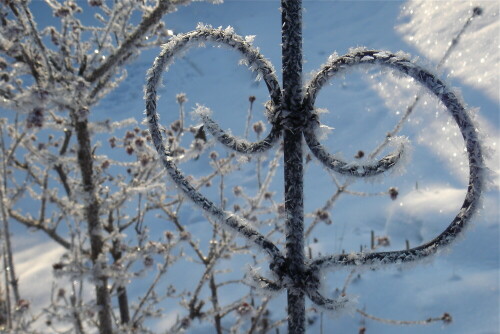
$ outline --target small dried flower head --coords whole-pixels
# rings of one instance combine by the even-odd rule
[[[102,170],[103,169],[107,169],[110,165],[110,161],[109,160],[105,160],[101,165]]]
[[[30,128],[36,127],[40,128],[43,126],[44,118],[44,111],[43,109],[39,107],[35,107],[28,115],[26,122],[27,122],[27,127]]]
[[[364,157],[365,154],[364,151],[361,150],[360,149],[354,157],[357,159],[360,159]]]
[[[96,7],[102,6],[103,4],[102,0],[88,0],[88,4],[91,6]]]
[[[259,121],[253,124],[253,129],[257,134],[261,134],[265,129],[265,126],[263,122],[261,121]]]
[[[268,200],[272,198],[273,194],[272,192],[265,192],[264,197],[267,201]]]
[[[56,270],[60,270],[64,268],[65,266],[65,264],[60,262],[52,264],[53,269]]]
[[[16,307],[16,311],[22,312],[26,310],[30,307],[30,302],[28,300],[24,299],[19,299],[17,302]]]
[[[165,238],[169,241],[170,241],[174,238],[174,234],[170,231],[166,231],[165,234]]]
[[[112,137],[108,140],[111,147],[112,148],[116,147],[116,139],[117,141],[116,137]]]
[[[135,145],[138,147],[143,147],[144,143],[144,139],[140,138],[137,138],[135,141]]]
[[[378,247],[379,246],[386,247],[390,246],[390,238],[387,236],[381,236],[376,238]]]
[[[59,7],[54,13],[55,16],[58,17],[64,17],[68,16],[71,12],[69,8],[65,7]]]
[[[154,260],[151,256],[147,255],[146,257],[145,255],[143,262],[145,267],[150,267],[154,264]]]
[[[125,139],[131,139],[135,137],[135,133],[131,131],[127,131],[125,135]]]
[[[131,146],[127,146],[126,149],[127,154],[132,155],[134,151],[133,147]]]
[[[241,207],[237,204],[234,204],[233,207],[234,212],[236,212],[240,211]]]
[[[479,16],[482,15],[483,11],[484,10],[480,7],[474,7],[473,9],[473,13],[475,16]]]
[[[241,316],[246,316],[251,314],[253,310],[253,308],[250,304],[246,302],[242,302],[235,311]]]
[[[147,165],[148,164],[150,160],[148,156],[146,155],[142,155],[141,160],[140,158],[140,162],[143,167]]]
[[[180,93],[176,95],[176,99],[178,104],[182,104],[186,102],[187,102],[187,98],[185,93]]]
[[[399,193],[397,188],[395,187],[390,187],[388,191],[389,194],[391,199],[394,200],[396,200],[398,196]]]
[[[242,193],[242,188],[240,186],[236,186],[233,188],[233,192],[235,196],[240,196]]]
[[[256,97],[252,95],[253,96],[249,96],[249,102],[252,103],[256,100]]]
[[[215,160],[219,157],[218,156],[217,152],[213,151],[211,152],[210,153],[210,159]]]
[[[452,316],[448,313],[444,313],[442,317],[441,316],[442,321],[446,324],[450,324],[453,320]]]
[[[324,210],[319,210],[315,212],[317,217],[320,221],[324,221],[326,222],[330,220],[330,216],[328,212]]]

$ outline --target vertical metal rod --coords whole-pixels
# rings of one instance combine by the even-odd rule
[[[300,287],[304,271],[304,258],[303,189],[303,165],[301,117],[302,89],[302,0],[281,0],[282,16],[282,62],[283,84],[283,102],[282,109],[285,115],[284,146],[284,172],[285,194],[286,226],[286,258],[290,277],[294,286]],[[288,304],[288,334],[305,334],[305,298],[303,290],[290,287],[287,292]]]

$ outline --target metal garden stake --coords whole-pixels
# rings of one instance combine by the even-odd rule
[[[477,130],[465,108],[454,92],[435,76],[403,56],[384,51],[368,50],[356,51],[341,57],[330,57],[328,61],[304,88],[302,80],[302,0],[282,0],[282,39],[283,89],[279,84],[273,66],[245,39],[235,34],[231,28],[217,29],[200,25],[194,31],[175,36],[166,44],[148,72],[145,92],[147,120],[154,144],[168,173],[178,187],[200,207],[216,219],[256,245],[271,257],[270,269],[278,279],[271,280],[263,277],[253,277],[268,289],[275,290],[286,289],[288,298],[288,333],[293,334],[305,333],[305,295],[317,306],[334,311],[344,307],[348,301],[344,296],[332,300],[319,293],[321,270],[327,268],[367,266],[371,267],[415,261],[434,254],[454,240],[464,228],[477,208],[483,186],[483,158]],[[328,81],[345,70],[362,64],[386,67],[413,78],[439,99],[458,125],[465,142],[469,165],[469,185],[462,207],[448,227],[434,239],[417,247],[405,250],[384,252],[365,252],[325,256],[308,260],[304,255],[303,170],[302,141],[303,137],[313,155],[327,167],[338,173],[358,177],[365,177],[383,173],[397,164],[406,149],[401,145],[396,152],[366,165],[345,162],[330,153],[318,140],[315,131],[320,124],[314,105],[317,94]],[[249,142],[226,133],[211,119],[208,110],[200,113],[207,130],[222,144],[231,149],[244,154],[262,152],[271,148],[283,137],[284,147],[284,172],[286,227],[286,247],[284,252],[245,221],[231,212],[225,211],[206,198],[191,185],[176,166],[171,152],[165,147],[158,121],[157,105],[157,88],[163,72],[170,64],[176,54],[200,43],[207,42],[228,47],[240,53],[251,69],[257,71],[266,83],[271,99],[267,104],[268,118],[273,128],[263,140],[256,142]]]

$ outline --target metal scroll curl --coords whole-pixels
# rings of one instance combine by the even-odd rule
[[[291,272],[290,265],[280,250],[276,245],[237,216],[218,207],[194,188],[187,180],[175,164],[171,153],[165,148],[159,125],[159,117],[157,111],[157,88],[164,70],[170,65],[177,54],[198,43],[210,42],[226,46],[241,53],[249,66],[259,72],[266,84],[271,98],[270,106],[271,112],[269,119],[272,125],[270,132],[262,141],[251,143],[226,133],[206,114],[201,115],[207,129],[225,146],[242,153],[248,154],[265,151],[273,146],[278,140],[284,127],[290,122],[286,118],[287,112],[281,110],[282,100],[281,90],[274,70],[270,62],[266,59],[242,37],[235,35],[231,29],[215,29],[203,26],[194,31],[176,36],[166,44],[148,72],[145,90],[146,108],[145,112],[153,142],[168,173],[175,183],[192,201],[206,212],[259,247],[271,257],[270,269],[276,276],[276,281],[255,275],[254,279],[264,288],[276,291],[284,289],[300,289],[317,305],[330,310],[337,310],[344,307],[347,302],[345,299],[328,299],[320,294],[320,278],[321,270],[329,267],[362,266],[375,266],[392,263],[402,263],[418,260],[433,254],[454,240],[465,227],[478,207],[483,185],[482,171],[484,164],[481,147],[477,131],[465,108],[455,94],[437,77],[404,57],[383,51],[367,50],[357,51],[332,60],[322,67],[306,88],[302,106],[304,125],[297,129],[303,132],[307,144],[315,156],[324,164],[336,172],[361,177],[370,176],[384,172],[394,166],[403,154],[404,148],[371,164],[352,167],[328,153],[315,137],[314,129],[318,124],[318,120],[314,113],[314,105],[316,97],[322,86],[336,75],[349,67],[367,64],[388,67],[413,78],[425,87],[443,103],[459,127],[465,142],[469,163],[469,184],[465,199],[459,212],[447,228],[436,238],[418,247],[400,251],[330,255],[310,260],[304,266],[304,273]]]

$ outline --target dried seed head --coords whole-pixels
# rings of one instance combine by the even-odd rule
[[[180,93],[176,95],[176,99],[178,104],[182,104],[186,102],[187,102],[187,98],[185,93]]]
[[[28,300],[24,299],[19,299],[17,302],[16,307],[16,311],[22,312],[26,310],[30,307],[30,302]]]
[[[127,154],[132,155],[134,151],[134,148],[131,146],[127,146],[126,149]]]
[[[170,231],[167,231],[164,233],[167,240],[170,241],[174,238],[174,234]]]
[[[240,196],[242,193],[242,188],[240,186],[236,186],[233,188],[233,192],[235,196]]]
[[[446,324],[450,324],[453,320],[451,315],[448,313],[444,313],[442,317],[441,316],[442,321]]]
[[[261,121],[259,121],[253,124],[253,130],[258,134],[260,134],[265,130],[265,126],[263,122]]]
[[[249,102],[252,103],[256,100],[256,97],[252,95],[253,96],[249,96]]]
[[[44,112],[43,108],[37,107],[36,107],[28,114],[27,121],[26,119],[27,125],[26,123],[27,128],[31,128],[36,127],[40,128],[43,126],[44,118]]]
[[[143,262],[145,267],[151,267],[154,263],[154,259],[150,256],[148,255],[144,257]]]
[[[103,5],[103,4],[102,0],[88,0],[88,4],[91,6],[95,7],[99,7]]]
[[[390,187],[388,191],[389,194],[392,200],[396,200],[398,196],[399,193],[397,188],[395,187]]]
[[[175,132],[179,132],[181,129],[181,124],[180,120],[178,120],[174,121],[171,125],[171,129]]]
[[[116,139],[117,141],[116,137],[112,137],[108,140],[111,147],[112,148],[116,147]]]
[[[101,168],[104,169],[108,168],[110,165],[110,164],[109,160],[105,160],[101,165]]]
[[[390,238],[387,236],[381,236],[376,238],[378,247],[379,246],[386,247],[390,246]]]
[[[360,149],[354,157],[357,159],[360,159],[364,157],[365,154],[364,151],[361,150]]]
[[[319,210],[315,212],[317,217],[320,221],[329,221],[330,217],[328,212],[324,210]]]
[[[253,308],[250,304],[246,302],[242,302],[235,311],[241,316],[245,316],[251,314],[253,310]]]
[[[215,160],[219,157],[218,156],[217,152],[213,151],[210,153],[210,159]]]

